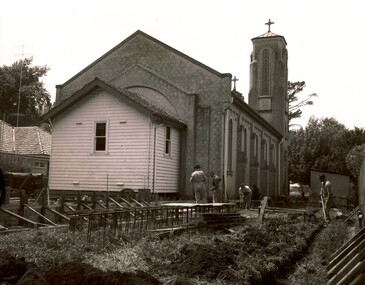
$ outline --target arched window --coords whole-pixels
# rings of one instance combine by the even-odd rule
[[[271,144],[270,151],[270,163],[275,166],[276,164],[276,149],[274,144]]]
[[[270,95],[270,78],[269,59],[269,51],[268,49],[264,49],[263,51],[262,58],[263,58],[262,65],[262,95]]]
[[[233,150],[233,123],[231,119],[229,121],[228,139],[228,170],[230,171],[232,170],[232,166]]]
[[[267,145],[268,145],[266,140],[263,140],[262,145],[262,152],[263,158],[262,156],[262,161],[267,163],[268,156],[268,152]]]
[[[243,127],[242,126],[241,137],[241,150],[247,157],[247,129]]]
[[[253,142],[253,156],[256,158],[258,158],[258,138],[257,134],[253,134],[252,136]]]

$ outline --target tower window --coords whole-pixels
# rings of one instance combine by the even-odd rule
[[[269,84],[270,82],[269,77],[270,73],[269,66],[269,51],[268,49],[264,49],[263,52],[263,56],[262,75],[262,95],[270,95],[270,88]]]

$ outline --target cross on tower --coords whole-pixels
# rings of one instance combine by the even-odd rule
[[[265,22],[265,25],[268,25],[268,32],[271,32],[271,28],[270,30],[272,24],[273,24],[275,23],[270,21],[272,20],[270,18],[269,20],[266,24]]]
[[[234,82],[234,86],[233,90],[236,90],[236,82],[240,80],[236,78],[236,76],[234,76],[234,78],[231,80]]]

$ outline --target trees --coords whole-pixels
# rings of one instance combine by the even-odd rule
[[[354,157],[347,158],[349,152],[355,146],[365,142],[365,131],[361,129],[349,130],[342,124],[333,118],[316,119],[313,116],[309,121],[307,126],[298,130],[293,130],[289,132],[288,149],[289,178],[292,182],[296,182],[307,185],[310,181],[310,169],[317,169],[324,171],[346,174],[350,175],[356,179],[349,170],[346,164],[346,160],[355,161]]]
[[[31,66],[33,59],[31,58],[26,58],[12,64],[11,66],[5,66],[0,67],[0,119],[5,118],[6,122],[14,126],[19,126],[40,125],[41,123],[40,116],[51,107],[51,101],[49,92],[45,89],[44,84],[40,79],[41,77],[46,76],[46,72],[50,69],[46,66]]]
[[[299,101],[298,97],[300,92],[302,92],[305,86],[305,82],[303,81],[292,82],[288,81],[288,87],[287,94],[288,92],[289,110],[288,118],[289,122],[289,127],[291,126],[290,123],[291,120],[296,118],[300,118],[302,114],[301,108],[308,105],[313,105],[313,103],[312,98],[317,96],[317,94],[315,93],[310,94],[303,100]]]
[[[365,158],[365,144],[355,146],[352,150],[350,150],[346,157],[346,163],[347,167],[351,173],[352,177],[354,177],[355,183],[356,183],[359,176],[361,167],[363,162]]]

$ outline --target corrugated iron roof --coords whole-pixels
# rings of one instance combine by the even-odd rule
[[[26,127],[14,127],[1,120],[0,121],[0,151],[3,152],[14,153],[28,155],[50,155],[51,149],[51,134],[44,131],[40,128],[36,126]]]

